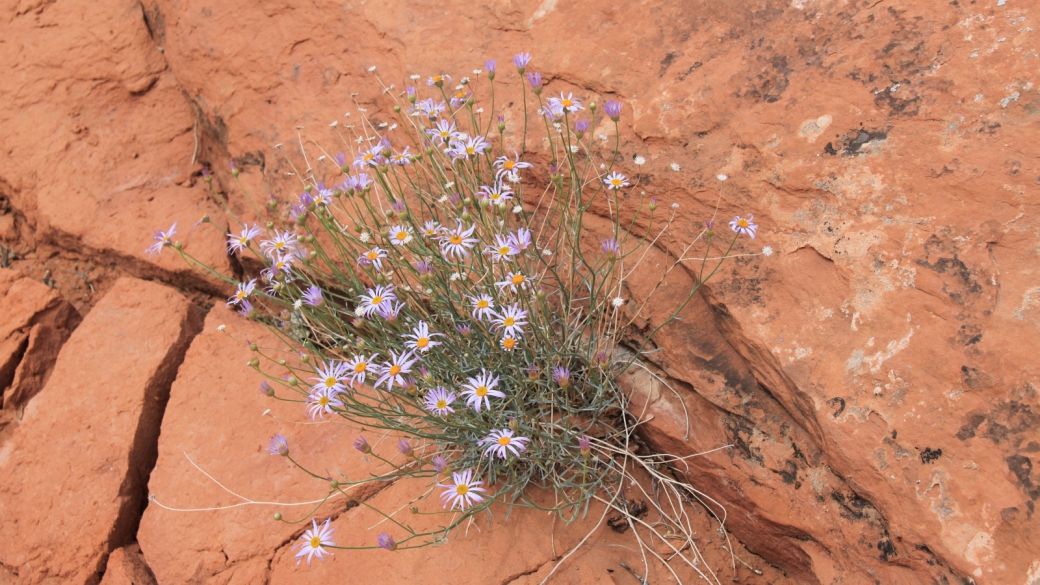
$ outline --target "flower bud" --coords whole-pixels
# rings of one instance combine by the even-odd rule
[[[511,430],[516,431],[518,428],[518,421],[514,418],[510,418],[508,422],[508,426]]]
[[[256,352],[258,351],[258,347],[256,343],[252,343],[251,341],[248,346],[250,350],[251,351]]]
[[[399,105],[395,105],[392,110],[396,113],[398,113],[402,110],[401,109]]]
[[[286,378],[287,383],[291,386],[296,386],[298,383],[298,379],[293,376],[288,376],[290,377]]]
[[[278,512],[276,512],[273,516],[274,520],[277,521],[281,521],[282,519],[282,514]]]
[[[503,132],[506,126],[507,125],[503,122],[498,122],[497,125],[497,127],[500,133]]]
[[[258,358],[254,358],[248,361],[247,364],[249,367],[258,368],[259,364],[259,360]]]
[[[300,358],[304,363],[308,363],[310,359],[310,358],[309,354],[301,353]]]

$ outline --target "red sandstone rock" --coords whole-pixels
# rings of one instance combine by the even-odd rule
[[[285,346],[262,326],[219,306],[209,313],[204,331],[193,342],[173,384],[159,443],[159,457],[147,489],[158,500],[147,505],[137,537],[150,567],[161,583],[203,582],[213,578],[234,583],[260,583],[276,550],[298,530],[298,526],[275,522],[272,514],[280,511],[287,519],[301,517],[311,506],[274,506],[268,502],[296,502],[320,500],[328,492],[328,483],[312,479],[283,458],[267,452],[268,439],[279,433],[287,436],[292,454],[300,463],[335,474],[339,471],[358,479],[376,468],[374,463],[365,463],[351,444],[360,432],[352,426],[333,420],[320,425],[308,420],[302,404],[274,401],[257,391],[263,378],[245,364],[256,355],[247,348],[246,339],[264,348],[280,348]],[[343,498],[334,498],[317,513],[338,515],[347,506]],[[244,500],[221,488],[200,469],[234,492],[264,505],[242,505]],[[176,508],[199,509],[230,507],[222,510],[181,512],[165,509],[158,504]],[[226,332],[216,329],[226,323]],[[369,487],[357,490],[363,495]]]
[[[156,258],[144,253],[154,231],[178,222],[178,237],[193,255],[227,275],[233,271],[222,247],[223,234],[208,224],[192,231],[192,226],[206,213],[221,227],[227,222],[203,183],[194,185],[197,128],[191,109],[148,30],[140,4],[127,0],[58,4],[32,2],[10,3],[0,16],[7,38],[21,40],[0,44],[0,100],[8,106],[0,111],[2,125],[0,175],[10,186],[12,204],[36,230],[37,242],[117,262],[132,273],[149,278],[162,274],[198,285],[215,286],[193,271],[168,251]],[[53,138],[41,143],[41,135]]]
[[[80,320],[78,312],[53,289],[27,278],[19,278],[11,271],[4,271],[1,289],[5,295],[0,299],[0,385],[5,409],[11,410],[21,405],[41,388],[54,363],[61,345]]]
[[[47,385],[29,404],[20,423],[0,449],[0,535],[0,564],[13,568],[23,585],[59,580],[63,583],[96,583],[110,550],[132,540],[144,494],[144,483],[154,463],[156,437],[171,380],[200,321],[197,310],[175,291],[157,284],[122,278],[88,315],[63,348]]]
[[[1035,256],[1040,178],[1037,145],[1037,14],[1030,2],[834,2],[810,0],[721,3],[440,3],[427,6],[323,3],[305,8],[287,4],[153,0],[144,6],[152,37],[165,51],[168,70],[143,36],[135,5],[18,3],[3,9],[11,41],[0,45],[9,73],[0,77],[4,100],[1,171],[17,208],[36,222],[38,192],[54,186],[39,221],[56,243],[81,252],[83,241],[108,242],[105,214],[136,202],[92,194],[62,210],[64,179],[51,177],[67,146],[82,159],[95,139],[105,160],[128,161],[118,142],[155,145],[163,138],[180,140],[163,155],[181,161],[191,123],[174,97],[182,89],[198,115],[202,158],[222,171],[229,156],[237,157],[251,185],[288,194],[299,187],[271,146],[292,140],[297,123],[328,145],[337,140],[327,127],[355,92],[372,117],[389,116],[372,101],[379,89],[365,70],[372,64],[391,83],[413,72],[465,74],[489,57],[498,57],[502,83],[514,84],[507,56],[530,49],[551,93],[564,89],[592,99],[623,99],[621,172],[646,175],[636,187],[678,205],[675,240],[659,242],[673,259],[721,200],[720,227],[735,214],[754,213],[761,227],[757,241],[739,243],[738,252],[757,253],[767,244],[775,253],[734,261],[657,343],[668,350],[653,354],[680,398],[665,391],[651,401],[658,414],[647,434],[658,448],[684,453],[737,444],[690,467],[690,480],[715,492],[734,513],[730,527],[754,549],[807,582],[946,579],[952,582],[1032,583],[1040,573],[1037,519],[1037,366],[1032,354],[1040,313]],[[91,138],[113,124],[104,108],[148,102],[168,108],[180,129]],[[82,164],[76,170],[91,186],[113,184],[139,166]],[[701,416],[688,442],[674,410],[680,403]],[[118,43],[94,43],[69,21],[96,32],[103,20]],[[652,273],[631,280],[629,294],[639,295]],[[169,212],[141,205],[148,224]],[[640,325],[660,323],[661,310],[641,316]],[[232,209],[249,208],[233,189]],[[648,160],[643,168],[628,164],[637,153]],[[147,226],[119,226],[138,235]]]
[[[145,562],[139,546],[135,544],[114,550],[109,556],[104,575],[99,585],[156,585],[155,579]]]

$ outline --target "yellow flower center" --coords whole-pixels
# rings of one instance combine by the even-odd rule
[[[467,146],[465,150],[468,155],[473,155],[475,152],[475,148],[468,146]]]
[[[480,386],[475,389],[475,393],[477,397],[482,397],[486,396],[488,392],[488,388],[485,386]]]
[[[454,245],[459,245],[462,243],[463,239],[461,235],[456,234],[452,234],[449,238],[449,242]]]
[[[617,178],[613,178],[615,179],[611,179],[611,182],[612,186],[619,187],[622,185],[622,180]]]
[[[408,235],[407,231],[401,230],[403,231],[399,231],[396,235],[397,240],[402,241],[406,239]]]
[[[456,96],[457,99],[461,99],[465,98],[465,94],[461,91],[457,93]]]
[[[245,298],[246,294],[247,293],[243,290],[241,290],[236,293],[236,298],[241,299]]]
[[[321,544],[321,540],[320,537],[316,536],[312,538],[311,538],[309,543],[311,548],[315,549],[319,548]]]
[[[458,495],[463,495],[467,494],[469,490],[468,485],[464,484],[460,484],[456,486],[455,490]]]
[[[484,299],[480,299],[479,301],[478,299],[477,307],[480,309],[485,309],[489,308],[489,301],[488,301]]]
[[[248,238],[243,236],[238,239],[239,244],[243,246],[244,246],[249,242]]]
[[[498,439],[497,443],[502,446],[508,446],[511,442],[511,438],[507,436],[503,436]]]
[[[503,325],[506,327],[511,327],[513,326],[515,322],[515,318],[511,317],[508,317],[503,320]]]
[[[326,396],[322,396],[318,401],[319,405],[323,407],[328,405],[329,403],[329,398]]]
[[[330,376],[326,378],[324,382],[326,386],[330,388],[334,386],[337,382],[336,378]]]
[[[524,283],[525,277],[521,274],[515,274],[511,279],[512,284],[516,285],[520,285]]]
[[[435,83],[438,82],[442,82],[443,80],[443,76],[441,75],[432,76]]]
[[[509,254],[510,250],[510,248],[506,246],[503,246],[498,249],[500,255],[505,256]]]
[[[562,99],[560,103],[561,103],[562,106],[567,107],[571,107],[575,104],[572,100],[568,99]]]
[[[280,250],[285,247],[285,243],[281,241],[274,243],[274,247],[276,250]]]
[[[362,361],[355,365],[354,369],[355,373],[361,373],[366,371],[367,367],[367,363],[363,361]]]
[[[503,168],[507,171],[512,171],[515,165],[515,162],[511,161],[507,161],[503,164]]]
[[[748,220],[742,218],[737,221],[737,223],[738,227],[747,229],[749,226]]]
[[[369,251],[371,252],[366,253],[366,257],[371,261],[378,259],[378,253],[373,251]]]
[[[382,303],[383,299],[384,298],[380,295],[377,295],[373,297],[372,296],[371,305],[378,305]]]
[[[398,365],[393,365],[389,370],[389,372],[391,376],[395,376],[397,375],[401,372],[402,368]]]
[[[416,342],[416,346],[419,348],[423,348],[427,347],[429,343],[429,339],[426,337],[421,337],[423,338],[418,338]]]
[[[516,342],[514,338],[508,337],[503,339],[502,343],[504,348],[508,350],[512,350],[515,346]]]
[[[436,409],[438,409],[442,410],[446,408],[447,404],[446,400],[442,399],[438,399],[436,402]]]

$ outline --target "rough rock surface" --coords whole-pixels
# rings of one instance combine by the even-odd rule
[[[156,580],[145,562],[138,545],[134,544],[114,550],[109,556],[105,572],[100,585],[156,585]]]
[[[749,0],[640,3],[483,1],[411,5],[163,0],[97,2],[10,0],[0,8],[5,42],[0,43],[0,122],[0,239],[26,248],[50,246],[71,259],[95,251],[129,269],[185,284],[188,274],[166,253],[156,262],[142,255],[147,233],[177,218],[185,229],[216,204],[195,181],[190,152],[212,167],[237,214],[248,214],[248,205],[224,168],[234,158],[253,193],[290,195],[299,185],[282,153],[298,161],[298,144],[310,135],[324,144],[338,141],[328,123],[357,120],[352,94],[376,121],[390,120],[368,67],[400,88],[409,74],[447,72],[459,77],[497,57],[503,84],[516,84],[507,57],[529,49],[551,92],[572,91],[586,100],[623,99],[621,169],[663,202],[677,202],[674,239],[663,238],[652,266],[674,259],[719,203],[719,230],[732,215],[754,213],[759,239],[737,245],[745,256],[727,265],[657,341],[655,383],[643,369],[627,376],[637,400],[649,398],[646,438],[654,447],[680,454],[734,447],[691,460],[688,479],[727,505],[730,529],[753,550],[803,583],[1035,583],[1040,579],[1037,502],[1040,497],[1039,369],[1032,352],[1040,325],[1040,175],[1037,7],[1028,1]],[[654,279],[652,271],[630,282],[625,294],[637,301]],[[641,328],[658,325],[669,307],[656,306],[639,316]],[[219,256],[219,240],[194,239],[190,249]],[[691,276],[675,271],[667,286],[688,289]]]
[[[278,506],[271,503],[320,501],[328,491],[327,483],[308,477],[282,457],[272,456],[267,449],[268,440],[278,432],[287,437],[294,459],[316,470],[336,474],[338,469],[354,477],[364,477],[373,466],[361,464],[352,443],[359,431],[351,426],[332,421],[310,422],[300,404],[274,401],[258,392],[262,376],[244,365],[256,355],[247,347],[247,339],[262,348],[283,347],[265,328],[223,308],[214,308],[207,317],[204,331],[193,341],[172,387],[159,441],[159,457],[147,489],[157,499],[146,508],[137,537],[144,554],[160,583],[195,583],[215,578],[223,582],[260,583],[276,550],[300,530],[298,526],[273,521],[275,511],[293,519],[315,505]],[[344,498],[332,499],[316,513],[327,515],[342,513],[347,504]],[[183,509],[226,508],[218,511],[178,512],[161,506]],[[365,497],[367,488],[360,488],[359,497]]]
[[[121,279],[85,319],[63,348],[47,385],[27,406],[22,419],[0,452],[0,563],[18,576],[14,583],[96,583],[111,549],[132,541],[144,497],[144,486],[155,460],[155,441],[169,389],[177,367],[201,321],[198,311],[176,292],[164,286],[132,279]]]
[[[59,293],[40,283],[24,277],[13,271],[0,269],[0,295],[0,313],[3,317],[0,323],[0,396],[5,410],[14,410],[41,389],[52,367],[62,344],[81,319],[79,314]]]

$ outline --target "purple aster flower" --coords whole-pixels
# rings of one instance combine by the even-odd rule
[[[610,357],[607,352],[601,351],[596,354],[595,359],[597,366],[602,369],[606,369],[610,364]]]
[[[265,380],[260,384],[259,389],[260,393],[266,396],[273,396],[275,392],[272,386]]]
[[[303,294],[302,299],[305,304],[312,306],[321,306],[323,302],[322,290],[316,286],[310,286]]]
[[[531,364],[524,370],[527,374],[529,379],[533,380],[537,380],[540,376],[540,370],[537,365]]]
[[[390,204],[392,208],[398,214],[402,213],[406,210],[406,206],[403,200],[397,200]]]
[[[706,231],[713,232],[715,227],[715,223],[713,219],[710,219],[705,222]]]
[[[496,456],[501,459],[506,459],[509,454],[518,457],[522,452],[526,450],[526,444],[531,440],[526,437],[514,436],[514,431],[507,429],[496,429],[491,431],[489,435],[477,443],[480,446],[488,445],[482,456]]]
[[[239,171],[236,162],[232,160],[229,164],[230,168],[231,171],[234,176],[237,176]]]
[[[419,277],[429,276],[433,274],[434,270],[434,266],[432,261],[419,260],[415,263],[415,267],[418,273]]]
[[[345,167],[347,162],[346,153],[340,152],[334,156],[334,160],[339,167]]]
[[[382,532],[378,537],[377,541],[379,547],[389,551],[394,551],[397,547],[395,540],[386,532]]]
[[[575,121],[575,130],[579,137],[589,130],[590,124],[589,120],[583,118]]]
[[[530,61],[531,57],[529,53],[521,52],[513,57],[513,63],[522,75],[524,70]]]
[[[155,255],[161,252],[162,248],[168,246],[172,246],[172,238],[176,233],[177,222],[174,222],[168,231],[157,230],[153,237],[155,243],[148,247],[146,250],[150,255]]]
[[[649,202],[649,208],[652,212],[653,211],[657,208],[657,198],[652,196]]]
[[[748,235],[753,240],[755,239],[756,231],[758,227],[753,221],[753,214],[749,214],[747,218],[736,216],[730,223],[731,229],[739,235]]]
[[[437,455],[432,459],[432,463],[434,470],[438,473],[443,473],[448,466],[447,460],[441,455]]]
[[[299,195],[298,199],[298,203],[303,207],[311,207],[314,203],[314,199],[310,192],[305,191]]]
[[[210,169],[204,167],[201,171],[201,175],[202,175],[204,179],[209,180],[209,177],[210,179],[212,173],[211,173]]]
[[[409,97],[414,96],[415,96],[416,92],[416,91],[415,87],[411,86],[406,87],[406,92]]]
[[[485,68],[489,74],[494,74],[496,71],[496,60],[489,60],[485,62]]]
[[[613,121],[617,122],[620,116],[623,104],[620,102],[613,100],[608,100],[604,105],[604,111]]]
[[[532,72],[527,74],[527,78],[532,89],[540,89],[542,86],[542,75],[538,72]]]
[[[370,445],[364,437],[365,436],[361,435],[354,441],[353,445],[355,449],[362,453],[366,454],[371,453],[372,450]]]
[[[614,259],[618,258],[620,254],[619,249],[619,245],[616,239],[611,238],[600,243],[603,251],[609,258]]]
[[[294,221],[300,222],[301,219],[306,217],[307,212],[305,207],[298,204],[293,204],[290,209],[290,215]]]
[[[276,434],[271,439],[269,443],[268,450],[272,455],[288,456],[289,450],[286,438],[280,434]]]
[[[246,300],[242,300],[238,305],[237,312],[241,315],[245,317],[249,317],[254,313],[254,308],[250,301]]]
[[[569,368],[563,366],[559,366],[553,369],[552,374],[553,378],[561,387],[565,388],[570,385],[570,372]]]
[[[578,444],[581,451],[582,455],[588,457],[591,451],[591,442],[589,436],[583,436],[578,439]]]
[[[312,528],[305,531],[296,546],[300,547],[295,556],[298,565],[306,557],[309,566],[312,558],[316,556],[321,560],[325,560],[324,555],[331,555],[332,553],[324,548],[324,546],[336,546],[336,543],[330,540],[332,534],[335,529],[330,526],[331,518],[327,519],[320,527],[317,525],[316,520],[312,518]]]
[[[398,451],[402,454],[406,456],[414,456],[414,450],[410,443],[406,439],[400,438],[398,444]]]
[[[460,334],[465,337],[469,337],[471,333],[471,329],[470,325],[466,324],[461,324],[456,327]]]

